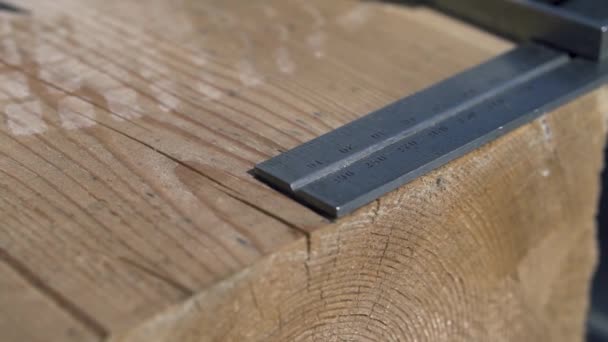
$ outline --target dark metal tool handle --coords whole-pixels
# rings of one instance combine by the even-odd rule
[[[472,22],[494,32],[520,40],[533,40],[587,58],[598,60],[608,57],[608,1],[602,0],[569,0],[555,1],[547,0],[541,1],[523,0],[430,0],[430,3],[440,10]]]

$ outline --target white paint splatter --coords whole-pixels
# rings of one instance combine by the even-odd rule
[[[42,117],[41,105],[39,101],[30,101],[24,103],[14,104],[10,104],[5,107],[5,111],[7,121],[7,125],[12,134],[17,135],[26,135],[39,134],[44,132],[47,130],[47,126]]]
[[[19,99],[24,99],[30,96],[31,94],[29,87],[27,83],[27,78],[21,72],[16,71],[0,74],[0,88],[8,95],[14,98]]]
[[[253,45],[249,37],[245,32],[241,32],[239,36],[243,46],[245,50],[245,57],[237,63],[237,67],[239,71],[239,76],[241,83],[247,87],[252,87],[257,86],[263,83],[263,78],[260,74],[256,69],[252,61],[254,53],[253,52]]]
[[[95,109],[91,104],[79,98],[72,96],[67,96],[60,101],[58,105],[58,114],[60,118],[62,127],[68,130],[72,130],[94,126],[96,124],[94,120],[95,116]]]
[[[210,99],[213,100],[218,100],[223,97],[223,93],[221,91],[214,87],[206,83],[200,82],[197,85],[198,90],[201,92]]]
[[[134,90],[126,88],[119,88],[105,91],[103,95],[107,102],[112,113],[112,118],[118,121],[123,121],[126,119],[132,119],[141,117],[141,110],[138,102],[138,98],[137,94]]]
[[[359,4],[346,13],[342,15],[337,18],[337,23],[346,30],[350,32],[356,31],[362,27],[368,22],[371,15],[371,6],[368,4]]]
[[[289,50],[285,46],[281,46],[275,51],[276,63],[279,69],[282,73],[291,74],[296,70],[296,66],[290,55]],[[284,25],[277,25],[277,29],[279,37],[279,41],[283,44],[287,43],[290,38],[290,34],[288,28]]]
[[[242,84],[248,87],[252,87],[257,86],[263,83],[263,79],[261,75],[257,71],[252,63],[248,59],[244,59],[239,62],[237,66],[239,70],[239,77]]]
[[[325,43],[327,39],[326,35],[323,31],[323,29],[326,24],[325,18],[319,9],[313,5],[307,2],[301,2],[300,4],[303,10],[309,14],[312,17],[313,21],[312,25],[313,31],[307,38],[307,43],[312,50],[313,54],[316,58],[323,58],[325,55],[324,49]]]
[[[544,169],[541,171],[541,175],[544,177],[546,177],[550,176],[551,173],[549,169]]]
[[[169,91],[175,92],[176,86],[174,82],[170,80],[164,80],[160,80],[153,83],[150,88],[155,95],[157,99],[160,103],[160,108],[165,112],[169,112],[178,108],[182,101],[171,93]]]
[[[278,66],[280,71],[287,74],[292,74],[295,70],[295,64],[291,58],[288,49],[284,47],[281,47],[277,49],[276,54],[276,62]]]
[[[59,64],[43,65],[39,68],[38,74],[41,79],[62,89],[68,92],[73,92],[80,88],[84,79],[90,71],[90,68],[79,61],[75,59],[70,59]]]
[[[324,47],[326,40],[326,35],[322,31],[318,31],[308,36],[307,41],[308,45],[310,46],[313,51],[314,56],[317,58],[322,58],[325,56]]]

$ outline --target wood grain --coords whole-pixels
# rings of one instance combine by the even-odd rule
[[[0,304],[2,308],[0,312],[0,328],[2,339],[6,341],[59,341],[63,340],[96,341],[98,336],[105,333],[104,328],[96,324],[80,310],[42,282],[18,261],[1,252],[0,257]],[[15,224],[3,216],[5,224]],[[10,226],[16,228],[20,226]]]
[[[86,0],[19,0],[27,14],[0,13],[0,285],[0,338],[11,341],[143,340],[147,341],[270,340],[443,340],[547,336],[550,319],[560,321],[560,338],[580,337],[585,303],[585,287],[593,265],[592,224],[603,140],[603,94],[599,92],[395,192],[343,220],[332,223],[255,180],[248,172],[253,165],[508,49],[511,44],[424,8],[345,0],[325,1],[152,0],[144,2]],[[576,249],[573,240],[589,248]]]
[[[596,92],[413,182],[334,224],[312,232],[309,241],[292,244],[152,319],[134,330],[114,338],[112,342],[135,341],[398,341],[582,341],[584,334],[584,322],[590,278],[597,258],[594,217],[606,119],[605,92]]]

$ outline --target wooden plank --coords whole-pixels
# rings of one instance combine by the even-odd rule
[[[551,148],[539,143],[522,155],[515,154],[543,137],[539,124],[442,171],[442,181],[427,177],[334,224],[253,179],[248,171],[257,163],[510,48],[504,41],[423,8],[350,1],[279,1],[197,0],[131,2],[119,1],[23,0],[18,3],[31,12],[27,15],[0,15],[0,168],[0,208],[7,225],[0,225],[0,251],[15,260],[61,303],[57,321],[96,337],[135,340],[291,339],[359,333],[360,329],[397,336],[407,328],[411,337],[451,332],[482,334],[500,320],[475,315],[495,315],[499,289],[514,290],[512,324],[527,324],[512,334],[530,331],[532,324],[517,313],[523,302],[519,292],[538,290],[507,277],[525,255],[554,231],[559,243],[590,230],[590,211],[552,211],[541,217],[582,227],[571,231],[548,225],[532,234],[540,219],[531,213],[539,195],[553,195],[556,208],[572,194],[581,200],[576,209],[593,202],[601,139],[599,112],[591,99],[563,113],[589,112],[593,114],[570,125],[551,125],[551,130],[564,130],[564,141],[591,151],[578,157],[565,143]],[[391,322],[385,332],[376,331],[377,317],[396,304],[413,309],[423,321],[403,319],[403,326]],[[553,285],[588,276],[593,254],[579,256],[585,265],[554,277]],[[568,295],[579,319],[584,305],[582,289],[572,287],[545,302],[552,306]],[[423,302],[431,297],[423,286],[432,286],[452,302],[443,312]],[[415,251],[416,263],[393,266],[383,251]],[[581,177],[587,185],[555,194],[549,185]],[[540,182],[537,167],[542,160],[556,167],[554,183]],[[473,231],[451,248],[443,239],[458,236],[459,228]],[[453,265],[487,259],[482,268],[462,270]],[[549,257],[546,265],[529,263],[529,273],[558,263]],[[439,291],[437,278],[463,291]],[[530,205],[512,203],[515,195],[530,195]],[[484,293],[474,281],[493,274]],[[471,319],[445,318],[468,308]],[[400,303],[392,291],[403,293],[417,301]],[[414,267],[429,267],[431,278],[423,278]],[[572,320],[569,333],[580,333],[580,321]],[[451,200],[440,200],[439,190],[448,187]],[[591,134],[573,138],[577,128],[590,129]],[[537,255],[556,256],[557,251],[542,249]],[[22,322],[15,331],[28,331],[30,324]],[[507,205],[503,212],[491,205],[492,201]],[[427,245],[417,228],[429,233]],[[463,176],[477,174],[480,184]],[[0,318],[13,313],[2,306]],[[355,319],[343,327],[341,317]],[[24,316],[35,307],[24,305]],[[486,249],[473,249],[480,240]],[[529,215],[537,221],[520,222]],[[459,195],[467,205],[457,206]],[[483,295],[477,307],[470,303]],[[511,168],[500,155],[515,163]],[[576,163],[588,166],[574,171]],[[446,217],[434,219],[444,209]],[[479,187],[488,180],[493,187]],[[538,315],[538,321],[554,316]]]

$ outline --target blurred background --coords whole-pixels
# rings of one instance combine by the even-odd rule
[[[608,341],[608,294],[606,290],[608,287],[608,171],[604,170],[602,177],[603,187],[598,218],[599,222],[598,229],[599,227],[600,263],[594,281],[592,293],[592,308],[589,317],[588,325],[589,329],[588,342],[603,342]],[[605,160],[608,164],[608,152],[605,152]]]

